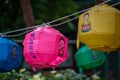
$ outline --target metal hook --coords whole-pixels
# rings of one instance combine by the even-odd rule
[[[42,26],[44,27],[48,27],[49,23],[43,23]]]

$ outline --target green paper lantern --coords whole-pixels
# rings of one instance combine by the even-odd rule
[[[80,48],[77,52],[75,56],[75,59],[78,67],[84,69],[89,70],[87,69],[92,69],[98,67],[103,64],[103,63],[105,59],[104,53],[99,51],[93,50],[89,50],[91,49],[87,46],[84,46]]]

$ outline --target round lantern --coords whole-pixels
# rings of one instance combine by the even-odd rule
[[[23,43],[24,47],[24,54],[26,62],[34,68],[32,69],[39,68],[54,68],[63,62],[68,58],[68,39],[58,31],[47,25],[43,27],[40,27],[31,32],[27,34],[26,35]]]
[[[9,39],[4,37],[0,37],[0,72],[5,72],[9,71],[13,69],[15,69],[20,66],[22,59],[22,51],[19,45],[16,44],[16,43]]]
[[[78,32],[77,43],[77,48],[79,48],[80,41],[85,44],[89,46],[92,49],[96,50],[103,51],[107,52],[117,50],[115,49],[120,48],[120,23],[119,25],[120,21],[120,11],[106,4],[102,5],[99,5],[92,8],[88,11],[84,13],[79,16]]]
[[[91,49],[87,46],[84,46],[80,48],[75,55],[75,59],[78,67],[80,68],[87,69],[92,69],[96,67],[98,67],[103,64],[103,63],[105,59],[104,53],[102,52],[97,51],[93,50],[89,50]]]

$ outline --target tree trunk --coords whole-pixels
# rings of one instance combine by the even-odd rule
[[[25,24],[27,27],[33,26],[35,24],[34,21],[34,17],[32,11],[31,5],[29,0],[20,0],[20,2],[23,13]]]

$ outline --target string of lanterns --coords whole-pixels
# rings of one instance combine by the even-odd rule
[[[87,54],[92,55],[94,55],[95,61],[87,62],[91,64],[96,61],[97,66],[93,66],[89,68],[86,68],[84,64],[84,67],[82,68],[89,69],[97,67],[101,65],[104,61],[104,55],[102,56],[95,56],[97,55],[101,55],[103,51],[111,51],[115,50],[120,47],[118,46],[120,45],[119,40],[120,36],[118,32],[119,32],[120,28],[119,30],[120,25],[118,25],[118,24],[120,20],[120,11],[108,5],[106,5],[102,4],[104,5],[99,5],[92,8],[86,12],[80,15],[79,20],[78,34],[77,43],[78,50],[79,48],[80,41],[90,47],[87,47],[85,51],[82,52],[80,47],[80,50],[76,55],[80,52],[80,56],[84,56],[86,53],[86,58],[87,56]],[[56,67],[67,59],[69,54],[68,51],[68,39],[62,34],[58,31],[53,28],[49,25],[41,25],[39,26],[35,26],[28,28],[26,28],[9,32],[3,33],[1,33],[2,35],[19,31],[26,30],[31,30],[28,32],[20,33],[19,36],[25,33],[27,33],[24,40],[23,44],[24,48],[23,53],[25,60],[31,67],[32,65],[33,70],[40,68],[54,68]],[[22,56],[22,52],[20,47],[15,43],[9,39],[5,37],[0,37],[0,52],[1,50],[0,57],[0,72],[6,72],[16,68],[21,64]],[[78,63],[80,62],[81,64],[77,66],[83,66],[84,62],[82,59],[83,58],[77,58]],[[96,51],[89,51],[91,50],[89,49],[98,50],[98,52]],[[109,22],[112,22],[113,20],[113,23],[109,24]],[[113,42],[115,42],[118,44],[113,44]],[[77,18],[77,17],[73,19],[70,20],[73,20]],[[89,55],[89,59],[91,58]],[[16,36],[15,34],[13,37]],[[109,34],[110,32],[110,36]],[[101,46],[102,44],[102,48]]]

